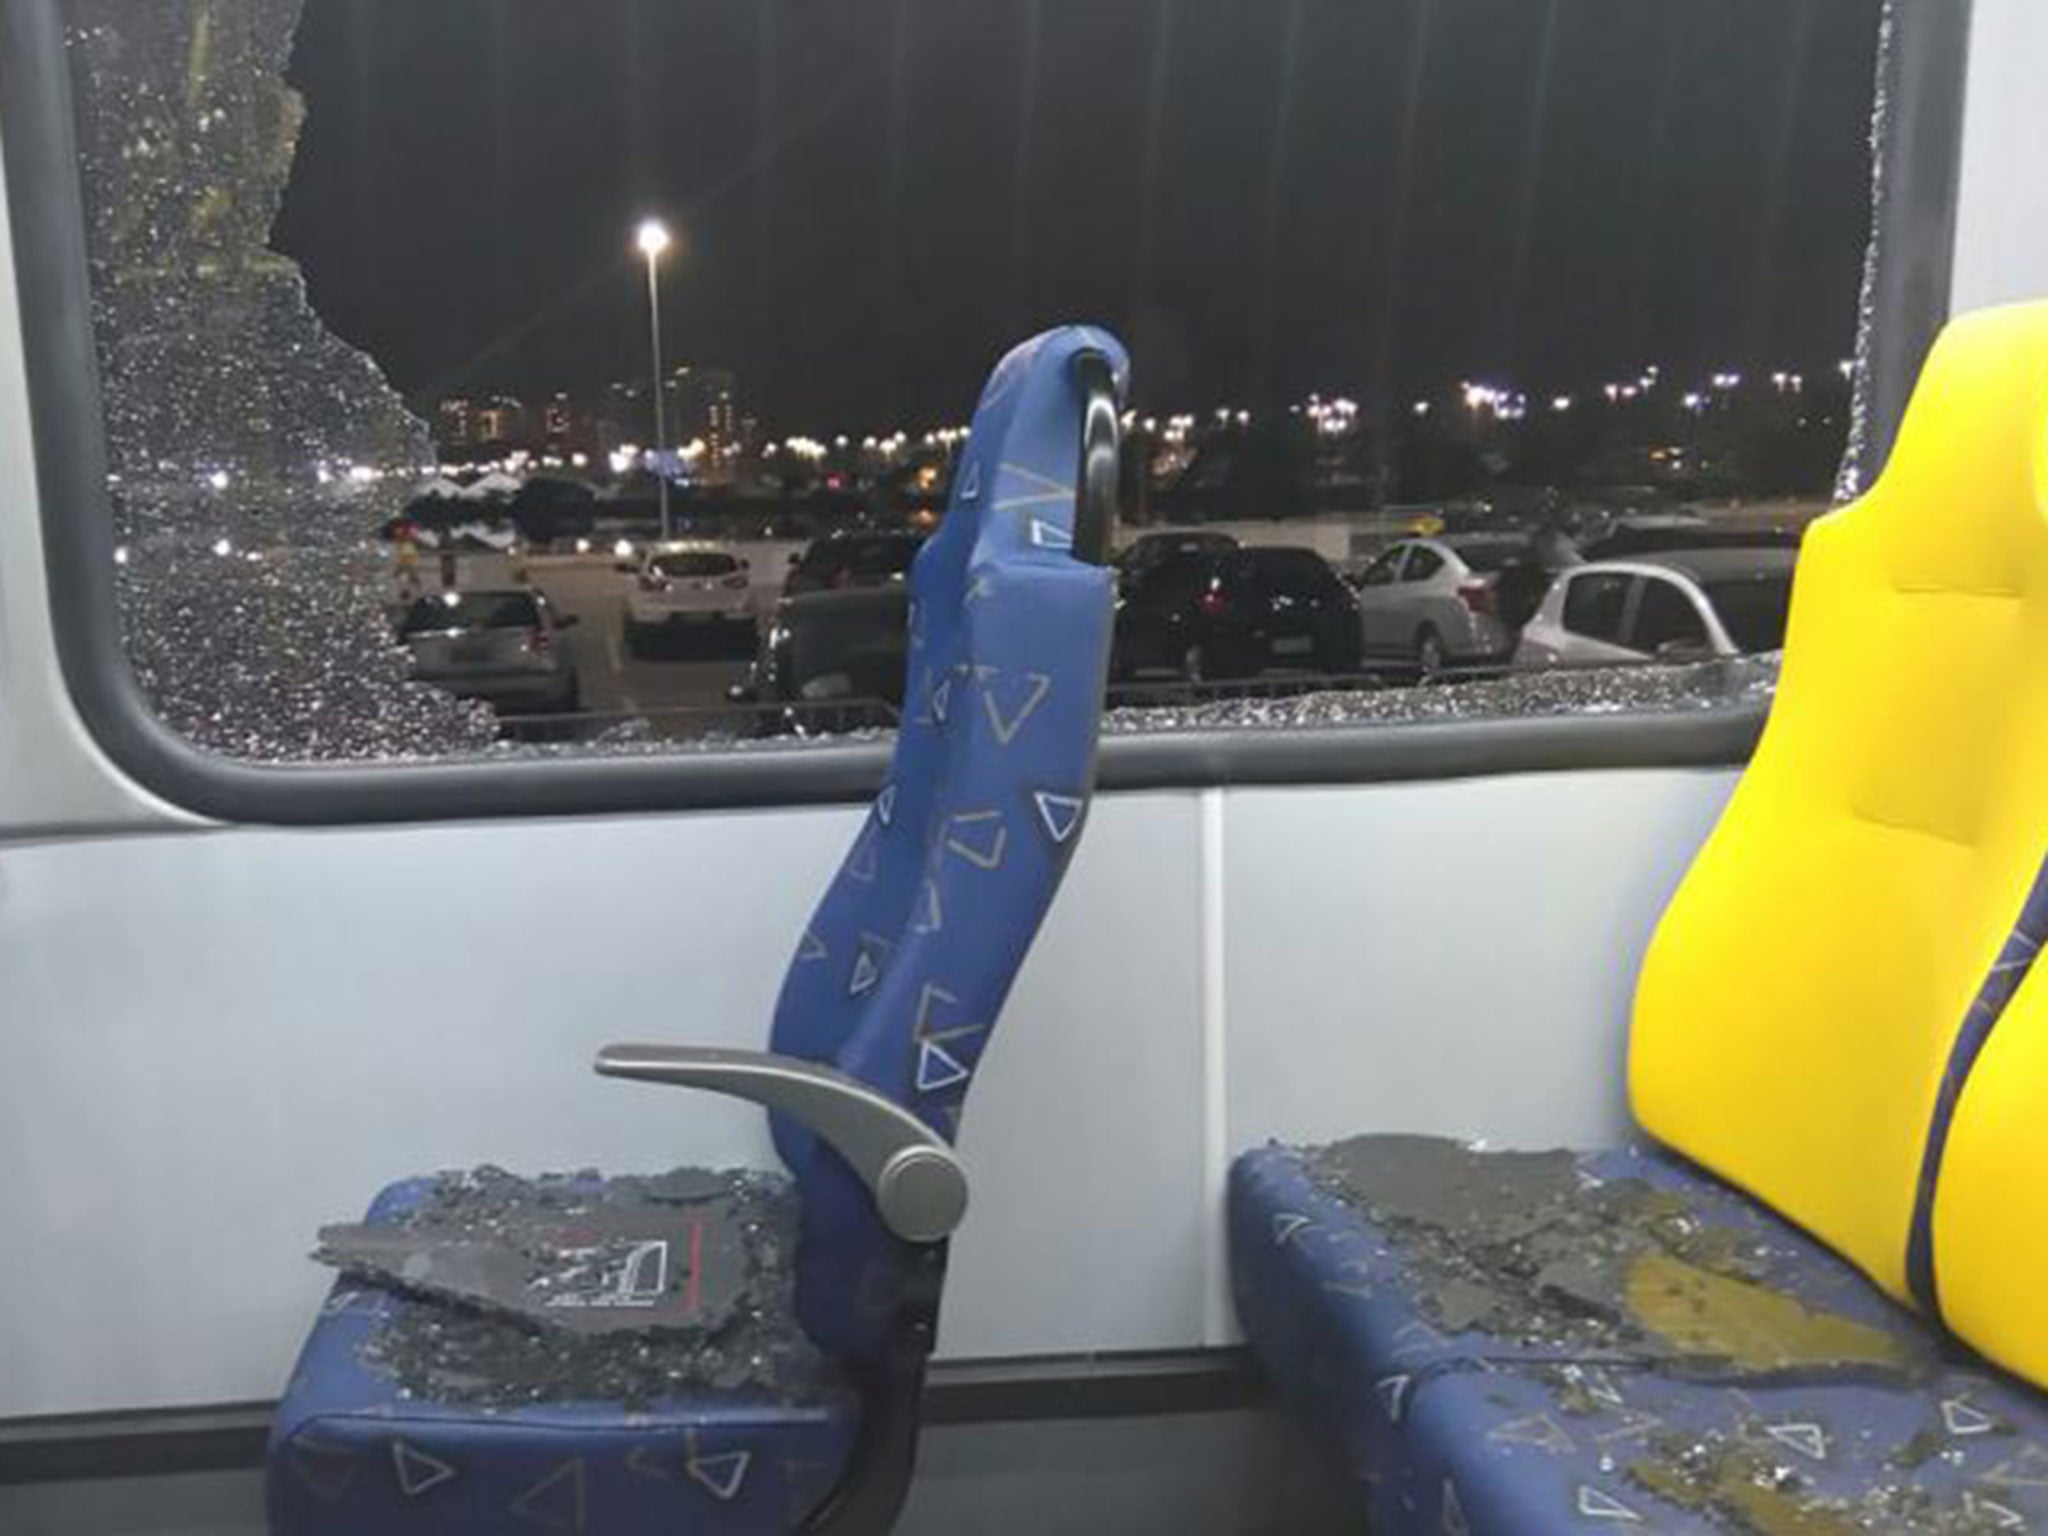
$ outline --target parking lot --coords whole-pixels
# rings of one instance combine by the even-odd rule
[[[754,650],[728,636],[681,636],[638,657],[627,650],[623,634],[625,593],[631,577],[614,569],[610,559],[533,561],[529,576],[561,613],[578,621],[564,638],[577,667],[581,687],[583,724],[578,735],[597,735],[629,719],[647,719],[658,736],[676,740],[730,727],[734,711],[726,696],[729,687],[744,678]],[[762,613],[773,609],[773,589],[758,594]]]

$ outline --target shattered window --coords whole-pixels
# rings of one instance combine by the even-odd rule
[[[1884,0],[1641,5],[1638,0],[1139,0],[851,0],[834,6],[641,0],[66,0],[126,640],[144,690],[168,723],[212,751],[269,762],[722,748],[889,728],[900,706],[905,574],[943,511],[981,377],[1015,340],[1070,319],[1103,323],[1132,349],[1111,709],[1115,731],[1715,706],[1768,693],[1789,562],[1808,523],[1857,480],[1862,294],[1886,254],[1870,246]],[[1578,641],[1557,586],[1588,564],[1713,554],[1707,601],[1743,658]],[[1146,582],[1164,560],[1201,564],[1208,580]],[[1385,552],[1416,538],[1433,541],[1395,582]],[[424,627],[487,605],[520,621]]]

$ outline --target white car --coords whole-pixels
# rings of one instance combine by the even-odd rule
[[[1521,668],[1615,665],[1654,660],[1681,662],[1774,651],[1783,648],[1796,550],[1779,547],[1731,547],[1663,552],[1627,560],[1599,561],[1575,567],[1558,577],[1523,632],[1514,663]]]
[[[624,629],[629,650],[640,651],[659,635],[686,633],[729,636],[743,629],[750,637],[756,626],[756,607],[749,561],[713,544],[671,544],[658,547],[645,556],[633,574],[626,597]]]
[[[1501,572],[1528,552],[1527,539],[1497,534],[1413,539],[1392,546],[1372,562],[1360,576],[1357,590],[1365,655],[1413,660],[1424,676],[1434,676],[1448,664],[1504,661],[1514,649],[1514,633],[1499,615],[1495,587]]]

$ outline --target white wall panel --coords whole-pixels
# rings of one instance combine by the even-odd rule
[[[1364,1129],[1439,1132],[1523,1146],[1612,1144],[1627,1132],[1622,1074],[1625,1025],[1635,972],[1655,920],[1733,785],[1728,772],[1618,772],[1434,782],[1355,791],[1310,788],[1232,794],[1226,816],[1224,898],[1229,1143],[1236,1150],[1269,1139],[1326,1140]]]
[[[1955,311],[2048,297],[2048,177],[2041,164],[2042,143],[2048,139],[2048,7],[2039,0],[1974,0],[1953,290]],[[1946,3],[1942,0],[1907,0],[1911,3]]]
[[[759,1047],[794,937],[857,823],[857,812],[833,810],[326,833],[237,832],[24,846],[0,854],[0,1167],[0,1416],[243,1399],[275,1393],[326,1278],[305,1256],[318,1223],[352,1213],[390,1177],[490,1160],[521,1170],[769,1161],[764,1118],[745,1105],[593,1077],[593,1051],[622,1036]],[[1196,1304],[1182,1256],[1200,1237],[1199,1195],[1174,1175],[1197,1164],[1198,1058],[1178,1042],[1192,1030],[1193,844],[1186,799],[1132,796],[1102,805],[1059,910],[1020,984],[967,1121],[976,1206],[960,1242],[945,1335],[950,1350],[975,1354],[1150,1345],[1189,1337]]]
[[[325,1280],[304,1256],[317,1223],[353,1211],[389,1177],[490,1159],[521,1170],[763,1161],[769,1155],[762,1119],[745,1106],[592,1077],[591,1052],[622,1035],[759,1045],[794,934],[858,820],[853,811],[823,810],[307,833],[244,831],[51,843],[0,850],[0,1286],[0,1417],[239,1400],[275,1392]],[[962,1143],[975,1175],[975,1208],[957,1246],[943,1345],[956,1356],[1163,1348],[1229,1338],[1219,1190],[1228,1155],[1266,1135],[1305,1140],[1365,1129],[1439,1129],[1512,1142],[1596,1142],[1621,1133],[1620,1033],[1629,979],[1657,909],[1722,801],[1728,773],[1555,774],[1425,785],[1106,797],[984,1066]]]

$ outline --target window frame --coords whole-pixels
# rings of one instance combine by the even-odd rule
[[[889,743],[510,761],[466,757],[425,764],[274,765],[223,757],[191,743],[155,716],[121,641],[105,480],[106,458],[70,77],[57,0],[0,2],[0,146],[13,238],[19,310],[50,614],[63,691],[94,743],[133,784],[176,808],[219,822],[283,825],[366,824],[861,802],[876,790],[888,768]],[[1268,730],[1210,730],[1106,737],[1098,780],[1105,790],[1196,789],[1228,785],[1391,782],[1537,771],[1742,765],[1762,728],[1761,706],[1719,710]],[[1881,255],[1874,289],[1872,471],[1888,449],[1903,401],[1947,312],[1959,189],[1969,6],[1898,7],[1887,84],[1895,116],[1876,170],[1889,189],[1873,234]]]

